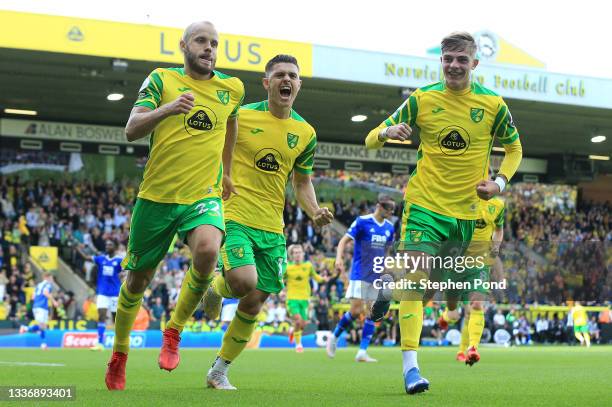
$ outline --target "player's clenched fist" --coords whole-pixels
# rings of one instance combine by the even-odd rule
[[[412,134],[412,129],[407,123],[401,123],[396,125],[385,128],[380,132],[379,137],[379,141],[384,141],[388,139],[403,141],[407,140]]]
[[[180,95],[177,99],[165,105],[171,115],[184,114],[189,113],[194,106],[195,97],[190,93],[185,93]]]
[[[330,212],[328,208],[319,208],[315,213],[313,219],[315,226],[320,226],[318,227],[324,226],[331,223],[333,219],[334,218],[332,213]]]
[[[476,191],[479,198],[484,200],[488,200],[492,198],[500,193],[500,187],[496,182],[488,180],[483,180],[478,183],[476,187]]]

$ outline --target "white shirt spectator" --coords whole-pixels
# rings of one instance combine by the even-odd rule
[[[35,209],[31,208],[26,214],[26,221],[27,225],[29,228],[33,228],[38,226],[39,216],[38,212]]]
[[[506,321],[504,316],[502,313],[498,313],[497,315],[496,313],[493,319],[494,324],[498,326],[504,326],[505,322]]]
[[[548,330],[549,327],[548,320],[544,319],[538,319],[536,322],[536,332],[540,333],[545,331]]]

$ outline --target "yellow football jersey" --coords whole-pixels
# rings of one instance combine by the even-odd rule
[[[503,144],[513,143],[519,136],[508,108],[501,97],[477,83],[472,83],[471,87],[459,93],[447,88],[442,81],[416,90],[395,112],[368,135],[368,146],[381,147],[384,143],[373,140],[383,128],[404,122],[419,129],[420,145],[417,154],[417,164],[405,191],[405,200],[440,214],[460,219],[475,220],[479,218],[478,201],[475,189],[478,182],[487,178],[490,152],[495,136]]]
[[[316,273],[314,267],[311,262],[305,261],[307,262],[297,263],[289,262],[285,273],[287,292],[287,300],[309,300],[311,296],[310,278],[312,277],[315,281],[320,282],[324,279]]]
[[[504,223],[505,205],[504,201],[498,197],[495,197],[487,201],[485,200],[480,200],[479,205],[480,213],[475,225],[472,241],[476,241],[489,242],[492,238],[494,230],[498,227],[503,227]]]
[[[505,202],[496,196],[488,201],[483,200],[479,200],[479,217],[476,221],[473,236],[465,256],[477,257],[481,256],[486,265],[492,265],[495,259],[490,256],[492,245],[492,238],[494,230],[498,227],[502,227],[504,223]]]
[[[240,79],[216,71],[210,80],[196,80],[187,75],[182,68],[158,68],[151,73],[141,87],[135,106],[143,106],[154,109],[171,102],[184,93],[192,93],[195,99],[194,106],[190,113],[170,116],[158,124],[151,136],[149,157],[139,191],[138,197],[162,203],[190,204],[207,197],[220,197],[222,190],[222,151],[225,143],[226,123],[228,119],[237,115],[239,107],[244,97],[244,86]]]
[[[283,213],[285,201],[285,190],[289,175],[293,170],[306,174],[311,174],[316,146],[316,136],[314,128],[292,110],[290,118],[284,120],[275,117],[269,111],[267,101],[245,105],[240,108],[239,131],[232,162],[232,179],[238,194],[232,196],[225,204],[225,218],[254,228],[277,233],[283,233]]]
[[[572,309],[572,315],[574,326],[582,326],[587,325],[588,319],[587,313],[585,309],[580,305],[575,305]]]

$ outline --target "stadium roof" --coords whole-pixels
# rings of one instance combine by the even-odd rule
[[[67,20],[59,29],[67,45],[40,45],[39,50],[12,43],[13,37],[0,36],[0,115],[7,117],[3,108],[31,109],[38,112],[37,119],[95,124],[124,125],[140,85],[150,71],[159,66],[176,66],[181,55],[169,50],[170,36],[181,30],[57,17],[24,15]],[[435,60],[383,54],[261,39],[256,43],[247,37],[231,40],[250,49],[254,45],[262,47],[250,54],[259,58],[256,64],[239,61],[233,65],[226,55],[219,58],[220,70],[240,77],[245,83],[248,102],[264,99],[265,94],[261,84],[261,70],[268,53],[293,49],[302,56],[302,72],[312,77],[306,77],[295,107],[317,129],[320,140],[360,144],[369,130],[377,125],[401,104],[410,90],[438,75],[433,72]],[[560,75],[537,71],[523,71],[526,79],[531,74],[532,83],[523,85],[525,89],[507,89],[501,89],[521,134],[526,156],[546,157],[551,154],[610,155],[612,140],[612,100],[601,95],[612,88],[612,80],[600,80],[567,76],[567,81],[559,80]],[[131,29],[156,30],[159,59],[143,61],[148,56],[138,54],[139,60],[127,58],[121,43],[116,43],[116,53],[95,43],[91,49],[82,47],[81,40],[91,34],[82,25],[95,23],[127,26]],[[497,68],[484,64],[476,72],[483,72],[482,81],[504,80],[517,73],[504,66]],[[111,102],[106,99],[107,94],[115,90],[127,96],[121,101]],[[590,141],[592,135],[607,134],[607,142],[596,144]],[[368,115],[367,120],[357,123],[350,120],[356,114]],[[371,74],[374,62],[380,66],[380,75]],[[127,63],[127,67],[113,61],[118,58]],[[543,86],[547,88],[547,93],[535,89]],[[0,17],[6,17],[6,12],[0,12]],[[169,36],[164,43],[164,32]]]

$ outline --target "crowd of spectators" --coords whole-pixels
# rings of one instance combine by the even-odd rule
[[[577,204],[575,188],[564,186],[547,187],[540,184],[514,184],[506,195],[507,206],[505,235],[507,243],[503,248],[504,270],[509,286],[497,300],[514,304],[560,304],[578,296],[588,304],[603,303],[610,300],[610,241],[612,237],[609,205]],[[103,251],[106,238],[118,242],[118,255],[124,254],[128,239],[131,210],[138,189],[135,182],[124,181],[112,183],[72,182],[62,179],[23,182],[17,177],[4,177],[0,179],[1,229],[2,234],[0,258],[0,319],[20,319],[28,314],[27,303],[35,284],[33,274],[24,254],[30,245],[59,246],[61,255],[91,286],[92,294],[95,286],[95,273],[74,248],[78,247],[90,254]],[[320,284],[313,283],[311,321],[319,329],[332,329],[339,313],[335,306],[342,303],[349,276],[337,274],[331,261],[339,236],[329,228],[317,229],[301,209],[288,198],[284,213],[286,244],[303,243],[308,259],[327,281]],[[152,321],[165,322],[176,305],[181,282],[190,264],[189,248],[178,240],[170,249],[145,295],[145,304]],[[376,174],[376,181],[367,173],[326,171],[317,175],[323,178],[335,178],[345,182],[376,183],[401,191],[408,177],[404,175]],[[374,211],[375,202],[355,198],[344,200],[332,198],[325,203],[333,208],[336,218],[347,227],[358,216]],[[95,317],[95,303],[89,301],[84,308],[74,303],[73,294],[59,291],[60,304],[53,314],[55,318]],[[260,319],[261,325],[284,330],[288,321],[283,293],[270,297],[265,313]],[[378,343],[395,342],[398,336],[397,317],[393,315],[377,332],[374,341]],[[212,325],[199,309],[194,316],[195,327]],[[348,331],[350,340],[359,341],[360,325],[358,321]],[[347,263],[345,269],[350,270],[352,251],[349,245],[345,258]],[[392,220],[397,226],[403,209],[399,206]],[[538,324],[535,320],[530,322],[532,329]],[[551,336],[543,333],[539,338]]]

